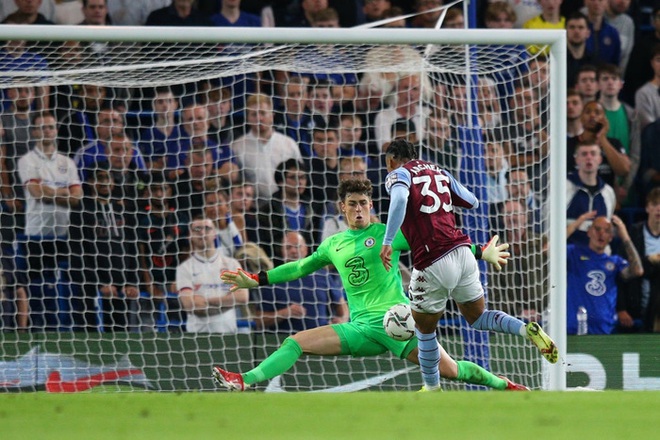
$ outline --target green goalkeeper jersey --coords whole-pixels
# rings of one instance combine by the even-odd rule
[[[392,305],[409,301],[403,290],[401,275],[398,268],[398,261],[401,250],[409,250],[409,246],[402,233],[398,232],[393,242],[392,268],[388,273],[380,258],[380,251],[385,232],[386,224],[375,223],[362,230],[346,230],[325,239],[320,245],[317,251],[304,259],[284,264],[267,272],[269,283],[273,284],[285,282],[300,278],[331,264],[337,269],[346,292],[351,321],[367,323],[380,326],[385,313]]]

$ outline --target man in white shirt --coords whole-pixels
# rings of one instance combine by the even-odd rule
[[[374,120],[376,141],[380,149],[383,149],[383,145],[392,140],[392,126],[398,119],[403,119],[412,121],[416,129],[417,139],[423,139],[425,129],[425,125],[429,112],[428,107],[421,107],[419,102],[422,98],[421,91],[421,78],[417,73],[400,77],[397,84],[395,103],[391,106],[380,111]]]
[[[249,298],[247,289],[238,289],[231,291],[229,286],[221,281],[220,275],[223,270],[236,270],[241,267],[237,260],[223,256],[221,251],[216,247],[216,230],[211,220],[199,217],[192,221],[190,229],[191,233],[190,241],[192,252],[190,257],[177,267],[176,285],[182,307],[187,313],[186,328],[188,332],[201,333],[237,333],[237,316],[236,307],[247,304]]]
[[[293,139],[273,129],[273,108],[271,98],[262,94],[250,95],[246,102],[246,108],[247,122],[250,128],[247,134],[234,141],[231,145],[231,149],[243,166],[243,169],[253,175],[257,194],[257,203],[260,205],[269,200],[271,195],[279,189],[274,178],[275,170],[278,164],[292,158],[301,161],[302,157],[299,147]]]
[[[31,327],[53,330],[58,328],[58,306],[46,298],[46,292],[54,282],[58,265],[68,253],[68,233],[71,209],[80,205],[83,193],[77,167],[71,159],[57,152],[57,125],[54,116],[49,113],[40,113],[33,117],[31,135],[34,145],[32,149],[18,160],[17,167],[19,178],[25,189],[26,206],[25,215],[25,238],[19,238],[16,260],[16,279],[18,286],[28,288],[31,299],[30,314]]]
[[[71,158],[57,152],[57,125],[54,116],[49,113],[37,114],[33,119],[32,136],[34,140],[34,148],[18,160],[18,173],[26,191],[26,221],[25,234],[29,236],[43,236],[66,237],[68,233],[70,209],[79,205],[83,193],[77,167]]]

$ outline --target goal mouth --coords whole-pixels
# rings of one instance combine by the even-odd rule
[[[502,272],[481,266],[489,305],[525,320],[540,320],[562,347],[562,300],[565,264],[559,252],[548,254],[547,247],[563,249],[563,204],[565,118],[557,111],[565,97],[565,36],[559,31],[454,31],[450,30],[320,29],[312,33],[300,29],[98,28],[7,25],[0,30],[7,41],[0,71],[4,129],[2,239],[4,285],[0,339],[7,362],[19,362],[35,346],[51,353],[110,367],[126,354],[154,390],[212,389],[206,373],[216,363],[238,372],[251,368],[275,350],[289,333],[332,322],[344,296],[335,270],[322,270],[299,285],[293,283],[250,291],[248,299],[229,306],[206,305],[207,314],[196,312],[192,297],[203,284],[214,288],[201,296],[226,296],[228,288],[212,281],[193,282],[176,273],[197,274],[189,254],[213,260],[202,248],[207,219],[218,234],[212,242],[222,256],[255,273],[288,260],[287,252],[286,233],[299,227],[309,255],[317,250],[322,240],[348,228],[337,204],[339,182],[346,178],[368,179],[373,187],[373,215],[384,221],[388,207],[382,152],[394,137],[406,137],[416,144],[421,158],[436,162],[475,192],[483,203],[477,211],[455,210],[461,225],[475,243],[485,243],[494,232],[513,246],[512,258]],[[451,304],[439,330],[443,346],[453,357],[473,360],[532,388],[561,388],[561,370],[549,369],[525,340],[470,331]],[[277,387],[289,391],[311,391],[368,381],[370,389],[417,389],[421,382],[418,372],[389,354],[365,359],[306,358],[278,380]],[[36,181],[66,190],[46,201],[32,193]],[[272,315],[302,301],[307,315],[295,308],[272,320]],[[45,380],[49,376],[34,362],[27,370]],[[40,155],[44,151],[61,161],[54,166]],[[532,43],[543,49],[532,56],[526,49]],[[53,116],[57,131],[50,134],[48,114]],[[13,389],[12,381],[1,381],[0,389]],[[226,315],[227,326],[210,318]],[[463,388],[450,382],[444,388]]]

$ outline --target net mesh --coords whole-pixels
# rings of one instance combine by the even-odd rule
[[[386,172],[381,152],[394,137],[407,137],[420,146],[420,156],[438,162],[487,202],[475,213],[457,213],[475,241],[483,243],[494,232],[513,245],[513,257],[502,273],[484,271],[490,305],[530,321],[546,318],[548,269],[546,258],[549,64],[542,51],[533,58],[517,45],[280,45],[47,42],[10,41],[0,56],[0,85],[3,98],[2,189],[2,362],[0,388],[75,391],[104,384],[108,390],[159,389],[213,389],[208,373],[214,363],[236,371],[248,370],[275,350],[287,334],[346,317],[341,282],[331,267],[297,282],[250,292],[248,301],[221,305],[213,298],[227,290],[196,270],[244,268],[255,272],[312,253],[322,239],[347,227],[337,208],[336,183],[347,177],[368,177],[374,185],[374,218],[386,220],[387,200],[382,183]],[[418,369],[388,355],[362,359],[303,357],[289,373],[258,386],[269,391],[412,389],[421,385]],[[465,357],[536,389],[543,385],[540,357],[526,340],[470,331],[451,305],[440,327],[440,341],[456,359]],[[214,241],[223,257],[216,267],[195,253],[194,241],[205,233],[195,221],[202,214],[212,221]],[[200,297],[179,298],[179,285],[205,286]],[[445,388],[463,388],[459,383],[445,383]]]

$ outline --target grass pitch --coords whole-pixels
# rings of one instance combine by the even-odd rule
[[[240,394],[220,393],[83,393],[74,395],[34,393],[0,395],[0,431],[5,439],[64,439],[69,440],[138,439],[142,440],[195,439],[288,439],[336,440],[355,439],[401,440],[425,438],[458,439],[597,439],[653,438],[657,436],[657,413],[660,402],[660,392],[535,392],[445,392],[441,393],[369,392],[338,394],[314,393],[293,393],[271,394],[249,392]]]

